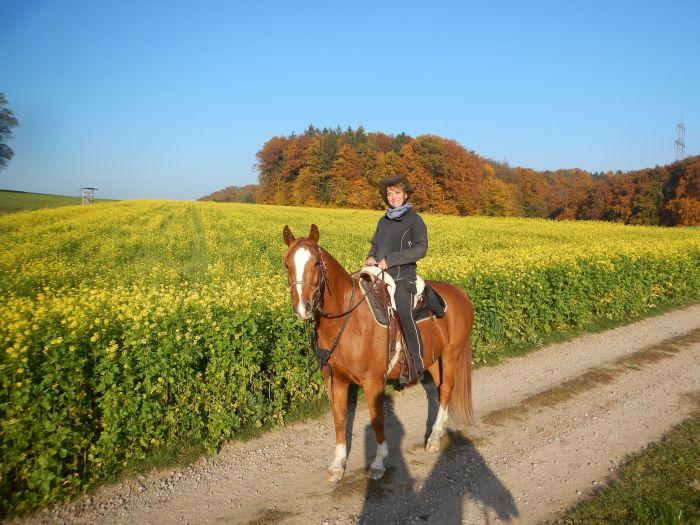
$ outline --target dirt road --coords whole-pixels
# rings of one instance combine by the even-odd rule
[[[39,513],[21,523],[102,524],[106,523],[155,524],[337,524],[432,523],[436,524],[485,523],[538,523],[550,519],[601,484],[625,455],[643,449],[700,406],[700,304],[620,328],[555,345],[492,368],[479,369],[474,375],[474,401],[478,423],[461,434],[452,432],[444,438],[441,453],[431,455],[423,450],[426,431],[437,411],[432,388],[416,386],[387,401],[389,453],[388,470],[384,480],[369,482],[364,474],[376,451],[365,404],[359,401],[351,421],[352,436],[346,473],[343,480],[332,485],[323,479],[334,452],[331,415],[281,429],[254,441],[227,445],[216,458],[202,459],[188,468],[156,472],[110,487],[66,505]]]

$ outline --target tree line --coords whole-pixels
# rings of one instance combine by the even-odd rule
[[[629,172],[590,173],[579,169],[540,171],[517,167],[484,158],[463,147],[455,141],[432,135],[423,135],[413,138],[403,133],[394,136],[378,132],[367,132],[361,127],[354,129],[320,129],[310,126],[302,135],[278,136],[269,139],[256,154],[259,183],[255,196],[255,202],[283,205],[382,209],[384,205],[377,191],[380,178],[399,172],[405,174],[415,189],[410,201],[420,211],[443,214],[602,220],[633,224],[676,226],[700,224],[700,155],[665,166]]]
[[[254,203],[256,202],[256,197],[259,187],[258,185],[252,184],[241,187],[237,186],[230,186],[212,193],[197,200],[200,201],[231,202]]]

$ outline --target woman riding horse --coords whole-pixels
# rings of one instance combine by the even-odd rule
[[[368,469],[370,479],[379,479],[385,474],[388,449],[385,437],[383,397],[386,379],[399,379],[400,367],[398,361],[388,362],[388,329],[376,322],[361,289],[356,275],[350,275],[337,260],[319,245],[319,229],[312,224],[309,236],[296,238],[287,225],[283,230],[283,238],[288,248],[284,258],[291,295],[293,313],[301,320],[314,321],[312,341],[321,366],[332,405],[336,441],[335,456],[328,469],[327,480],[336,482],[343,477],[347,457],[346,430],[349,384],[359,385],[364,391],[377,444],[377,455]],[[469,423],[472,414],[471,391],[471,350],[470,335],[474,317],[473,306],[467,294],[461,289],[448,283],[427,281],[447,304],[443,318],[431,318],[420,323],[421,336],[431,350],[423,355],[426,368],[431,375],[438,391],[439,409],[425,448],[429,451],[440,451],[440,437],[444,434],[449,414],[458,423]],[[386,252],[380,260],[391,266],[393,257]]]

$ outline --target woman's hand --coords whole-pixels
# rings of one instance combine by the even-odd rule
[[[368,257],[364,264],[367,266],[377,266],[382,270],[386,270],[388,267],[385,259],[383,259],[379,262],[378,263],[374,257]]]

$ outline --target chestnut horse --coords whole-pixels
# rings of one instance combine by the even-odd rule
[[[283,237],[288,249],[284,258],[291,294],[293,312],[299,320],[315,320],[315,338],[317,347],[329,349],[330,355],[326,364],[320,362],[332,405],[336,439],[335,456],[328,469],[327,480],[336,482],[343,477],[347,457],[346,430],[349,384],[359,385],[364,391],[377,444],[376,456],[368,471],[369,479],[380,479],[384,474],[388,449],[385,441],[383,399],[386,379],[397,379],[401,370],[397,362],[387,374],[388,356],[387,328],[375,322],[355,276],[351,276],[330,254],[318,245],[319,233],[317,226],[312,224],[308,238],[295,238],[288,226],[284,226]],[[423,360],[437,387],[439,398],[439,410],[425,449],[434,452],[439,451],[439,440],[445,431],[448,415],[458,424],[466,424],[472,419],[471,385],[471,366],[472,354],[470,336],[474,315],[472,302],[464,291],[448,283],[429,281],[430,285],[442,296],[447,305],[444,317],[418,323],[424,350]]]

